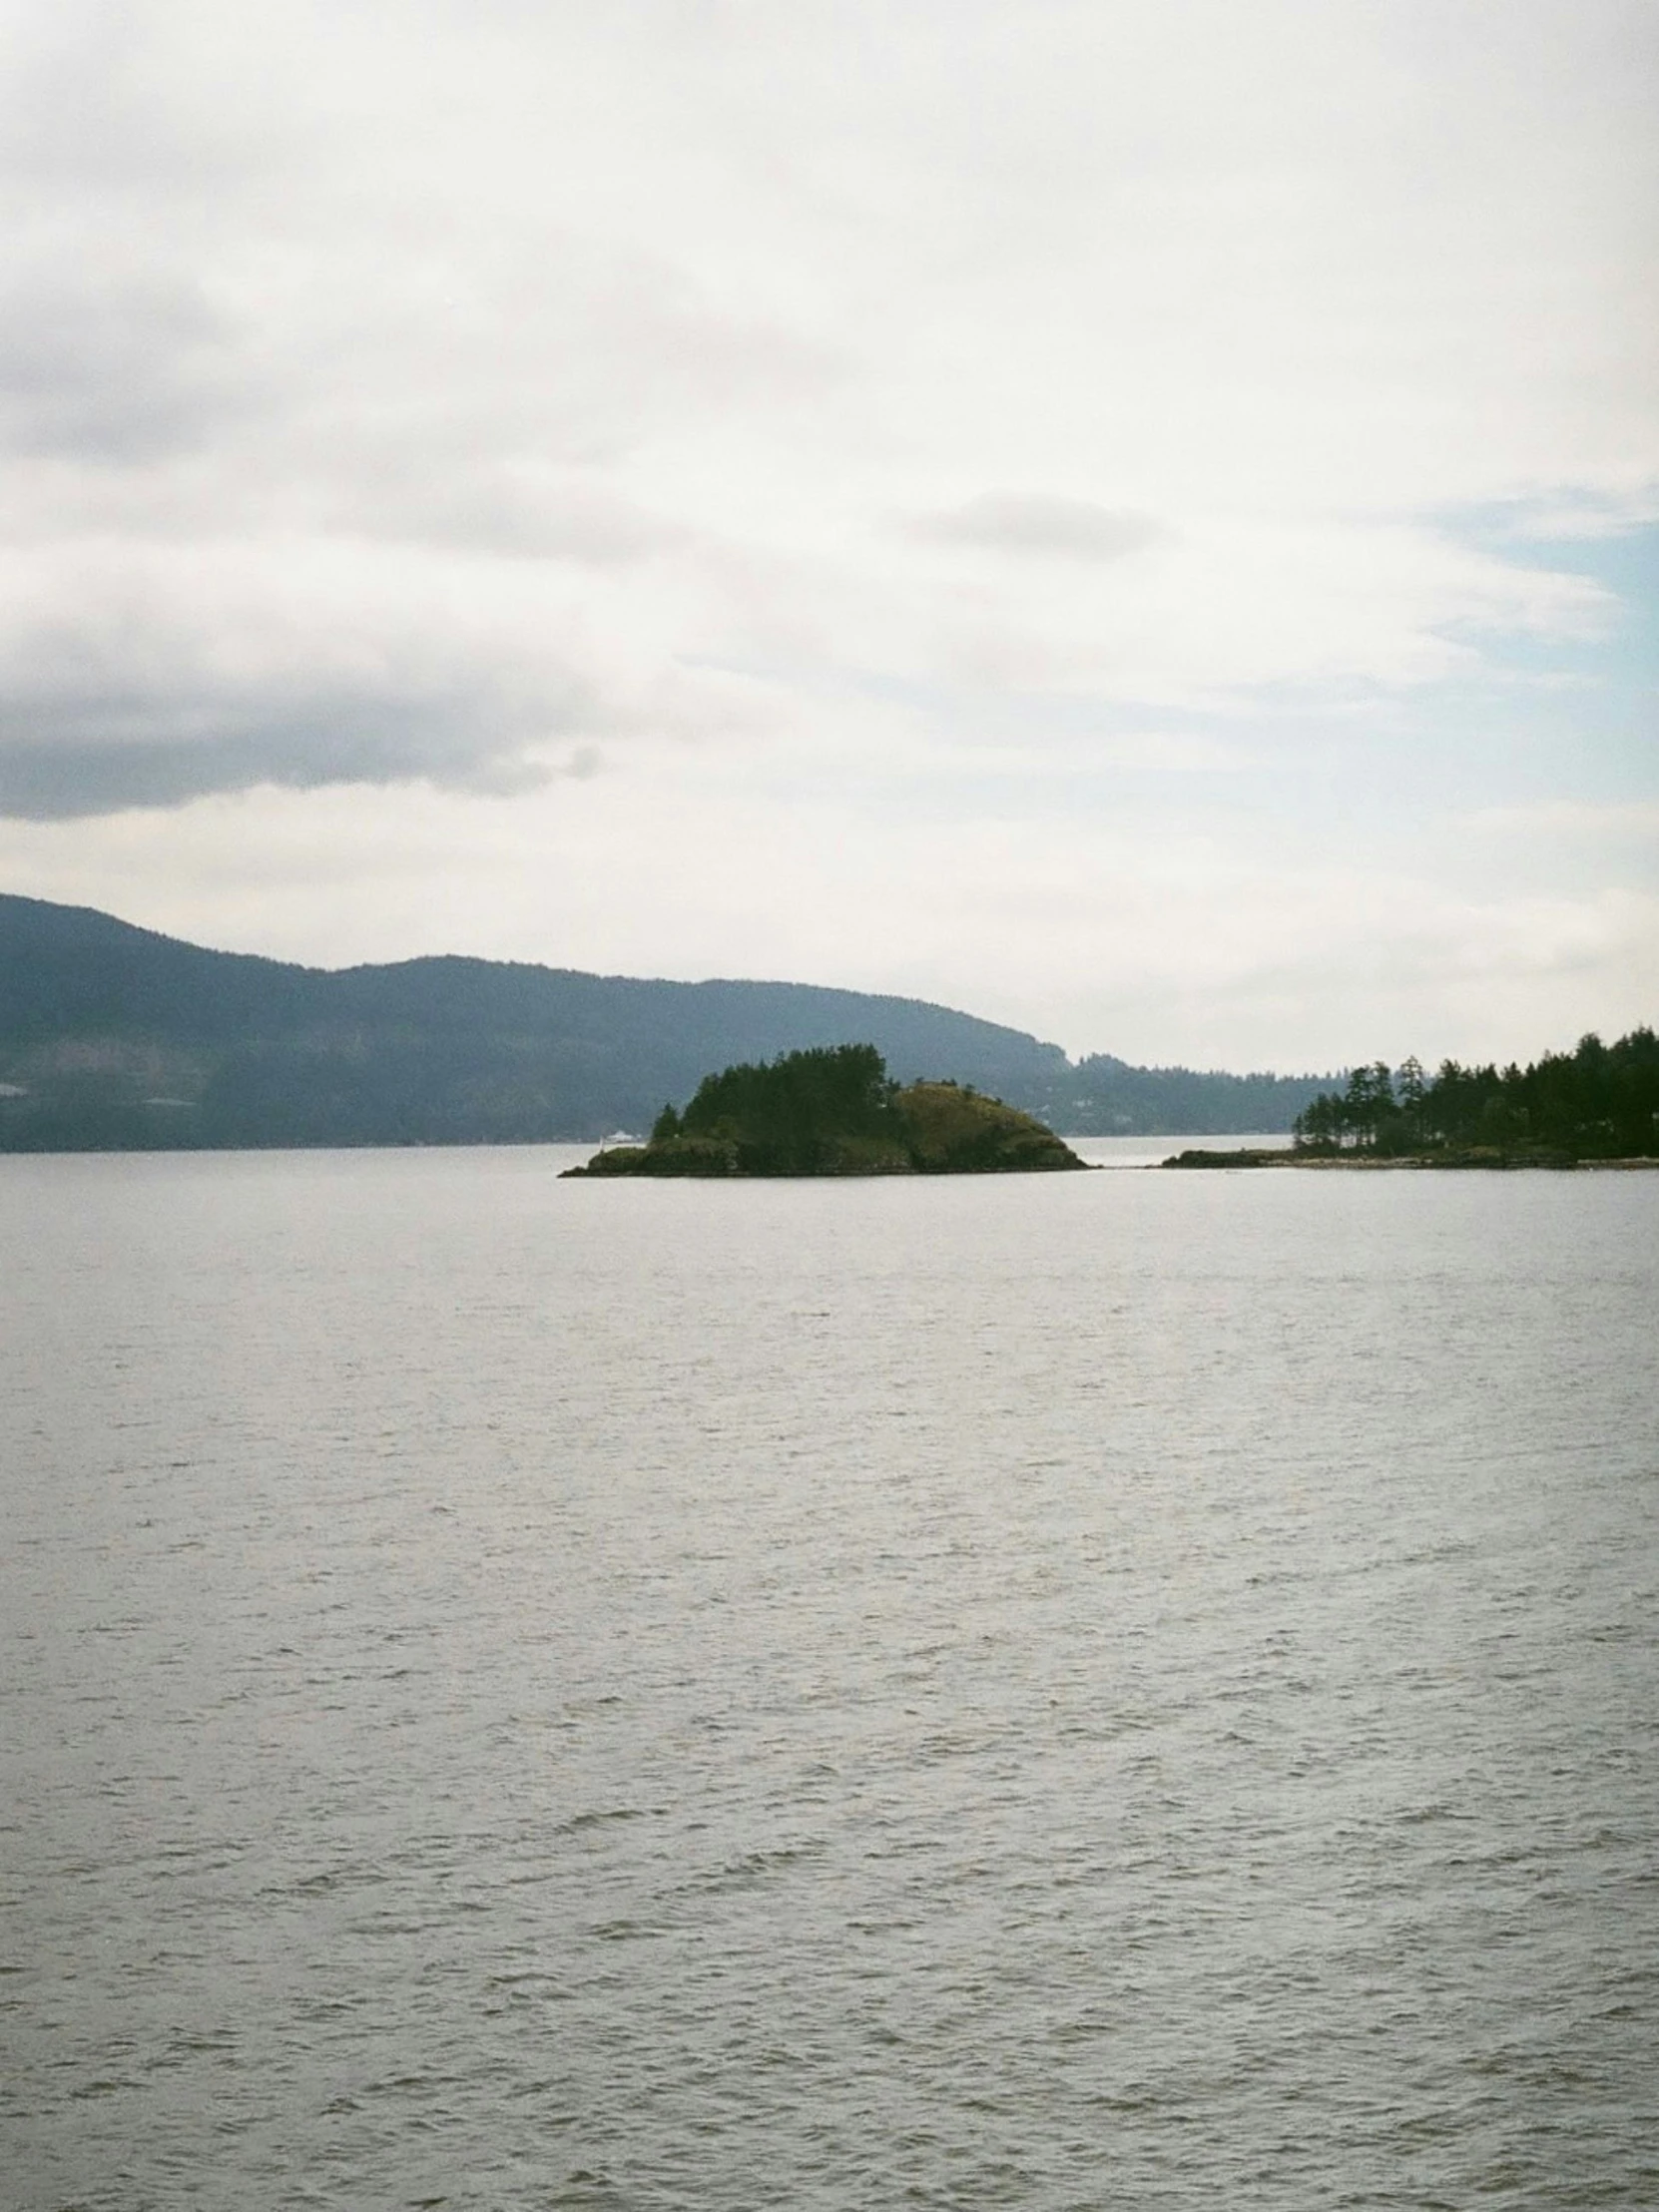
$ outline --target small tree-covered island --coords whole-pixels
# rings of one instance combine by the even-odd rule
[[[612,1145],[568,1176],[776,1177],[1014,1173],[1083,1169],[1089,1165],[1035,1118],[953,1082],[916,1082],[900,1089],[875,1046],[859,1044],[789,1052],[766,1064],[741,1064],[705,1078],[683,1112],[666,1105],[645,1145]]]

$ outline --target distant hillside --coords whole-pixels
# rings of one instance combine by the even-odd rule
[[[819,1045],[872,1042],[901,1083],[937,1076],[972,1085],[1074,1133],[1285,1129],[1331,1078],[1243,1078],[1133,1069],[1107,1057],[1071,1064],[1061,1049],[1019,1031],[923,1001],[780,982],[646,980],[448,956],[331,971],[192,946],[90,910],[0,894],[0,1150],[511,1142],[597,1138],[615,1128],[646,1129],[665,1102],[684,1103],[711,1069]]]
[[[1110,1055],[1090,1055],[1079,1061],[1049,1100],[1048,1121],[1072,1135],[1289,1132],[1298,1113],[1331,1082],[1329,1077],[1202,1072],[1180,1067],[1138,1068]]]

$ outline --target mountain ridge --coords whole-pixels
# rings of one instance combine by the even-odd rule
[[[646,1127],[664,1103],[686,1099],[709,1069],[817,1046],[873,1042],[901,1081],[943,1077],[974,1086],[1076,1134],[1287,1128],[1329,1078],[1250,1077],[1135,1068],[1106,1054],[1077,1062],[1032,1034],[926,1000],[813,984],[721,977],[686,983],[444,953],[331,969],[200,946],[95,909],[0,893],[0,1151],[591,1140],[618,1126]]]

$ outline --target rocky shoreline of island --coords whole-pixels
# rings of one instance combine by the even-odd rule
[[[1401,1154],[1383,1154],[1370,1151],[1322,1152],[1291,1148],[1243,1148],[1225,1151],[1190,1149],[1153,1164],[1160,1169],[1202,1170],[1285,1169],[1301,1171],[1376,1172],[1408,1171],[1590,1171],[1611,1172],[1659,1170],[1659,1156],[1634,1156],[1614,1158],[1583,1157],[1539,1151],[1509,1152],[1480,1148]]]

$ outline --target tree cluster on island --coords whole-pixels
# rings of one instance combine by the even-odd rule
[[[855,1044],[788,1052],[767,1063],[735,1065],[704,1079],[684,1111],[665,1105],[645,1146],[612,1146],[568,1174],[585,1176],[774,1177],[994,1173],[1079,1169],[1086,1165],[1041,1123],[1019,1111],[953,1082],[917,1082],[902,1088],[889,1077],[883,1057],[873,1045]]]
[[[1448,1058],[1431,1077],[1411,1058],[1394,1072],[1382,1062],[1354,1069],[1344,1090],[1317,1097],[1294,1122],[1295,1152],[1332,1158],[1347,1153],[1379,1158],[1421,1158],[1464,1164],[1564,1164],[1582,1160],[1659,1157],[1659,1037],[1644,1025],[1609,1045],[1592,1032],[1570,1054],[1548,1053],[1526,1067],[1464,1066]]]

